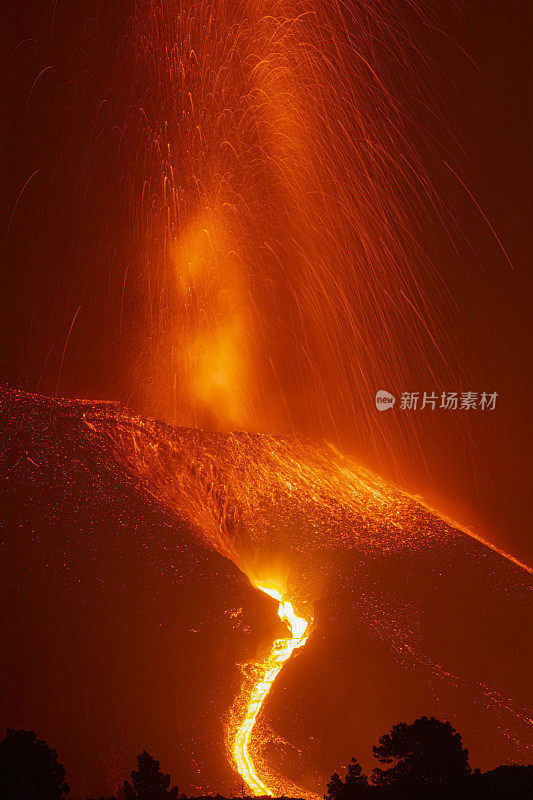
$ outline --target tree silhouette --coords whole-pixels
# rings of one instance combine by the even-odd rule
[[[392,765],[386,770],[377,767],[372,774],[372,786],[367,780],[358,761],[352,757],[344,782],[336,772],[331,777],[324,800],[533,800],[533,765],[504,765],[484,773],[477,769],[472,772],[468,763],[468,751],[463,747],[461,737],[448,722],[444,723],[434,718],[421,717],[411,724],[401,723],[393,727],[390,733],[380,737],[378,746],[373,747],[375,757],[382,763]]]
[[[334,773],[327,785],[328,793],[326,797],[330,800],[355,800],[358,798],[366,798],[369,794],[369,787],[367,777],[363,774],[361,764],[353,757],[347,767],[347,773],[343,782],[338,773]]]
[[[132,783],[126,781],[124,787],[125,795],[125,800],[177,800],[178,796],[178,787],[169,788],[171,780],[169,775],[163,774],[160,770],[160,763],[154,759],[144,750],[137,758],[138,770],[131,773]]]
[[[362,768],[358,761],[354,758],[352,758],[350,763],[347,767],[348,771],[345,780],[345,785],[348,792],[348,796],[351,796],[351,792],[361,788],[363,786],[368,786],[368,781],[366,775],[363,773]]]
[[[513,800],[530,800],[533,796],[533,765],[503,765],[482,774],[478,769],[472,775],[470,792],[466,797],[470,800]]]
[[[65,771],[62,765],[58,763],[56,751],[52,749],[43,741],[36,739],[36,734],[32,731],[7,729],[5,738],[0,742],[0,800],[59,800],[71,790],[65,780]]]
[[[373,771],[372,782],[382,787],[393,786],[416,789],[458,786],[470,775],[470,767],[468,763],[468,751],[463,747],[461,737],[448,722],[444,723],[433,717],[428,718],[424,716],[410,724],[400,723],[392,728],[391,733],[380,737],[378,746],[373,747],[374,756],[382,763],[394,765],[385,770],[377,768]]]
[[[325,796],[327,800],[342,800],[344,797],[345,787],[344,783],[336,771],[331,777],[330,781],[327,785],[327,795]]]

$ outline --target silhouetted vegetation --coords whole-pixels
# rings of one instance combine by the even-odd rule
[[[380,737],[378,746],[373,747],[374,756],[383,764],[394,764],[387,769],[376,768],[372,775],[372,782],[383,787],[392,786],[416,787],[427,785],[443,787],[450,790],[463,781],[470,773],[467,750],[463,747],[461,737],[448,722],[443,723],[434,718],[421,717],[411,724],[399,723],[393,727],[391,733]]]
[[[124,794],[125,800],[177,800],[178,796],[178,789],[175,785],[172,789],[169,789],[171,778],[160,771],[160,764],[144,750],[137,758],[138,770],[131,773],[131,782],[126,781],[124,789]]]
[[[391,765],[386,769],[375,767],[368,781],[356,759],[352,758],[343,781],[337,772],[330,779],[324,800],[444,800],[531,800],[533,796],[533,766],[503,766],[485,773],[476,770],[472,772],[468,760],[468,752],[463,746],[461,737],[448,722],[442,722],[434,718],[421,717],[411,724],[399,723],[392,728],[391,732],[380,737],[378,745],[373,747],[374,756],[383,764]]]
[[[61,800],[70,790],[65,780],[65,770],[57,760],[57,753],[43,741],[37,739],[34,731],[7,729],[5,738],[0,742],[0,800]]]
[[[325,800],[533,800],[533,766],[501,766],[484,773],[477,769],[472,771],[468,761],[468,752],[463,746],[461,737],[449,723],[422,716],[411,724],[399,723],[373,747],[374,757],[388,768],[376,767],[368,779],[355,757],[347,764],[344,780],[335,772],[327,785]],[[34,732],[8,729],[5,737],[0,743],[0,800],[62,800],[69,791],[65,778],[65,770],[57,760],[57,754],[45,742],[37,740]],[[137,768],[115,796],[99,800],[178,800],[178,788],[170,787],[171,777],[161,771],[159,762],[144,750],[137,758]],[[192,799],[181,793],[179,800],[228,800],[220,795]],[[272,800],[268,798],[243,798],[241,800]],[[302,800],[293,798],[277,798],[277,800]]]

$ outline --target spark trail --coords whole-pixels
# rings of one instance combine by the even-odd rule
[[[424,125],[404,107],[406,98],[419,98],[418,109],[428,107],[415,31],[427,31],[425,15],[419,5],[378,2],[345,3],[322,0],[154,0],[138,6],[132,29],[133,64],[127,79],[134,88],[131,125],[143,182],[132,208],[144,237],[139,276],[146,301],[144,331],[147,343],[137,366],[138,389],[151,416],[194,427],[248,430],[292,431],[331,436],[344,429],[380,453],[391,450],[391,437],[385,419],[367,418],[367,400],[376,385],[393,385],[433,374],[438,382],[453,373],[457,340],[451,342],[445,309],[453,309],[443,275],[432,265],[420,239],[432,207],[436,225],[452,226],[445,204],[439,199],[429,167],[442,169]],[[403,452],[416,436],[410,431],[398,446]]]

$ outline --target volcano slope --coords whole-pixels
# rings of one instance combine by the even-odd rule
[[[531,576],[527,570],[329,447],[271,435],[211,433],[173,427],[135,416],[117,404],[51,399],[6,390],[2,394],[2,518],[3,651],[0,657],[1,681],[10,688],[0,725],[35,729],[58,749],[70,780],[81,791],[110,790],[143,747],[154,753],[185,792],[238,790],[239,778],[231,768],[229,715],[244,679],[240,666],[261,657],[284,631],[276,615],[276,603],[251,584],[276,584],[312,624],[309,642],[284,666],[265,703],[252,736],[256,768],[282,789],[290,780],[303,791],[322,793],[328,775],[355,754],[369,770],[371,744],[395,723],[429,713],[449,720],[462,733],[475,767],[527,761],[531,735],[528,670]]]

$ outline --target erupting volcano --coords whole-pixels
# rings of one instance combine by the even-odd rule
[[[95,761],[117,761],[148,746],[173,765],[186,792],[234,792],[234,781],[253,796],[322,797],[326,779],[356,751],[361,757],[392,723],[428,713],[448,719],[460,730],[477,766],[526,761],[532,726],[525,665],[532,571],[516,558],[400,487],[426,486],[439,498],[442,475],[464,503],[482,483],[491,509],[498,479],[473,467],[476,435],[504,474],[506,463],[515,466],[515,450],[498,464],[498,410],[401,409],[391,392],[435,397],[502,393],[488,367],[494,348],[486,331],[468,346],[464,320],[481,291],[460,264],[458,243],[477,203],[440,137],[446,127],[428,44],[449,42],[437,14],[423,4],[376,0],[148,0],[105,4],[78,29],[54,7],[45,53],[57,61],[33,74],[24,101],[27,115],[42,102],[44,162],[21,182],[7,220],[21,283],[10,302],[27,304],[10,327],[15,354],[6,361],[9,380],[0,392],[6,605],[4,638],[13,645],[0,654],[1,681],[12,686],[1,723],[43,730],[64,757],[74,781],[89,788]],[[484,212],[494,249],[507,269],[511,259]],[[23,213],[35,190],[43,202],[25,229]],[[393,401],[386,410],[375,407],[376,391]],[[37,40],[28,35],[16,52]],[[452,478],[453,457],[462,467]]]

